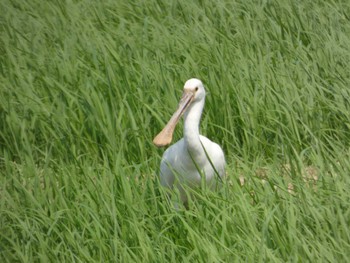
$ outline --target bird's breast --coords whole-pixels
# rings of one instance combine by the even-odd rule
[[[215,170],[212,166],[202,146],[196,151],[192,152],[188,149],[184,139],[182,139],[176,143],[169,148],[164,154],[164,159],[168,164],[170,169],[174,175],[179,181],[184,182],[191,184],[200,184],[202,179],[204,179],[207,181],[211,181],[215,174]]]

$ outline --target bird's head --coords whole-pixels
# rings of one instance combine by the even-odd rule
[[[190,100],[194,101],[197,101],[203,99],[205,96],[205,90],[202,82],[201,81],[201,80],[194,78],[187,80],[184,86],[184,92],[183,96],[187,93],[191,95],[192,99]]]
[[[198,79],[194,78],[188,80],[187,80],[184,86],[184,90],[180,101],[177,109],[167,124],[159,134],[154,138],[153,143],[159,147],[167,145],[171,143],[174,130],[176,125],[180,118],[184,113],[190,106],[190,105],[205,99],[205,90],[202,82]]]

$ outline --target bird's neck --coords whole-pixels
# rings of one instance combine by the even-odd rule
[[[197,156],[204,151],[200,140],[199,127],[201,117],[203,108],[204,106],[204,100],[200,101],[194,103],[189,107],[184,115],[184,138],[185,144],[189,152],[192,156]]]

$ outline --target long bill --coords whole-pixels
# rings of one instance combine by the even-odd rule
[[[175,127],[181,117],[191,103],[194,97],[194,93],[190,91],[184,91],[183,95],[182,96],[177,109],[169,121],[160,133],[153,139],[153,143],[158,147],[162,147],[167,145],[171,143]]]

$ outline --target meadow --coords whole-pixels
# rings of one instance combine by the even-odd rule
[[[121,0],[41,1],[0,0],[0,262],[350,262],[350,2],[344,0],[322,1],[278,1],[228,0],[162,1],[156,0],[134,1]],[[164,148],[156,149],[151,140],[162,128],[176,108],[185,81],[193,76],[202,79],[208,93],[201,123],[201,133],[224,147],[227,164],[227,177],[220,191],[197,190],[189,209],[175,210],[166,198],[166,194],[159,182],[159,165]],[[175,131],[175,141],[182,137],[182,122]]]

